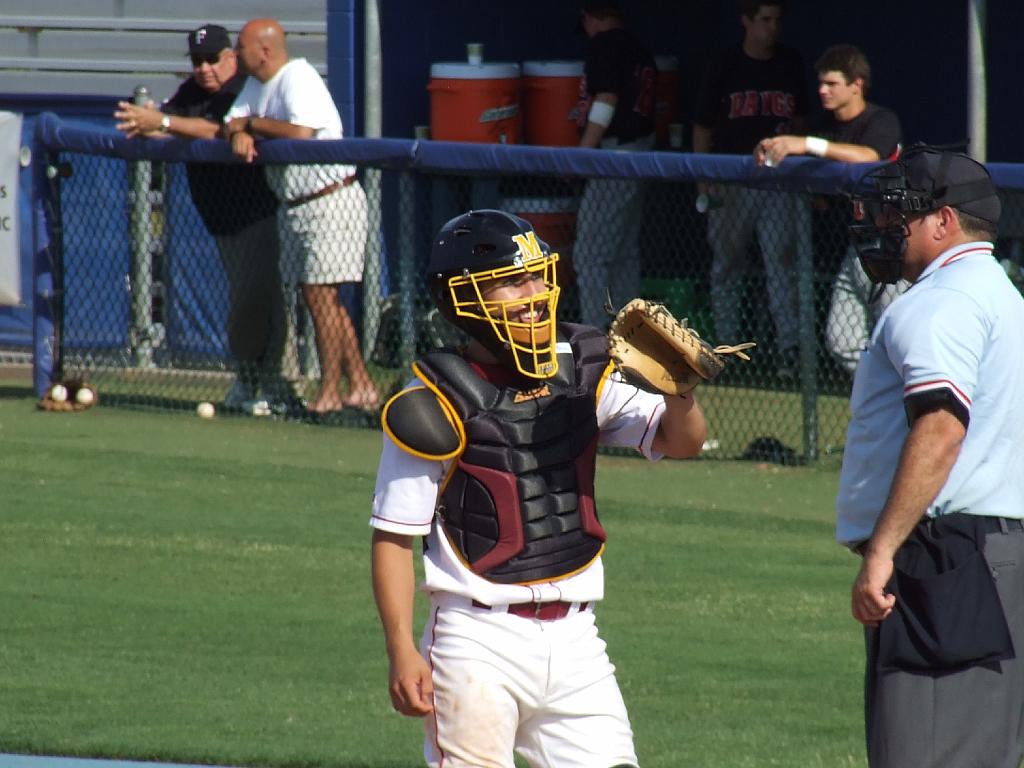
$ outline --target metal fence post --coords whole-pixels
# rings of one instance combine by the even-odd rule
[[[364,358],[369,359],[372,354],[380,328],[382,257],[381,183],[382,173],[378,168],[367,168],[364,174],[363,184],[368,203],[368,240],[366,245],[363,281],[363,335],[362,346]]]
[[[399,325],[400,334],[399,360],[402,367],[407,368],[415,360],[416,350],[416,295],[418,282],[415,267],[416,262],[415,253],[416,244],[415,231],[416,212],[415,207],[415,181],[412,171],[403,171],[399,177],[399,204],[398,208],[399,222],[398,249]]]
[[[817,401],[818,395],[817,372],[817,342],[815,330],[814,287],[814,266],[811,211],[810,203],[805,195],[800,195],[796,204],[797,214],[796,227],[797,231],[796,268],[799,329],[799,347],[800,353],[799,366],[802,412],[803,456],[808,463],[818,458],[818,424]]]
[[[150,191],[152,176],[152,162],[139,160],[130,162],[129,171],[130,230],[132,257],[132,265],[129,282],[132,299],[131,327],[129,336],[133,349],[134,362],[137,367],[152,367],[153,361],[152,290],[153,280],[150,247],[150,233],[152,214]],[[139,86],[134,90],[133,104],[144,105],[149,99],[149,92],[145,86]]]

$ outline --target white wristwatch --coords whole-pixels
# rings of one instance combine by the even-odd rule
[[[161,117],[159,130],[163,133],[167,133],[170,129],[171,119],[170,115],[165,115]]]

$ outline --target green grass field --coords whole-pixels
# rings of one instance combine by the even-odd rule
[[[376,432],[237,418],[203,421],[193,416],[101,407],[79,414],[37,413],[28,394],[7,387],[0,408],[0,751],[260,766],[419,767],[420,724],[394,714],[386,692],[386,661],[369,586],[367,519],[380,440]],[[846,606],[855,561],[832,541],[832,504],[837,478],[834,459],[807,469],[707,460],[650,466],[639,459],[600,457],[597,502],[609,534],[607,594],[598,614],[633,720],[641,762],[645,767],[864,766],[861,718],[861,635]]]

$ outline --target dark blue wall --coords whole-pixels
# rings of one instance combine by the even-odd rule
[[[814,88],[813,62],[825,47],[840,42],[854,43],[866,51],[874,69],[872,99],[899,112],[907,141],[954,142],[966,138],[966,11],[968,0],[864,0],[856,4],[813,2],[791,2],[783,40],[801,51],[807,64],[808,88]],[[464,59],[466,41],[484,42],[486,59],[493,61],[582,58],[583,39],[574,32],[578,6],[577,0],[524,0],[503,4],[470,0],[380,0],[384,90],[384,135],[410,138],[413,125],[429,123],[428,70],[431,62]],[[702,54],[711,47],[736,43],[741,34],[734,0],[628,0],[624,3],[631,24],[646,38],[656,54],[677,54],[681,64],[681,104],[688,113],[693,97],[693,83]],[[988,0],[989,161],[1024,161],[1024,143],[1018,137],[1021,120],[1018,84],[1020,31],[1024,28],[1024,4],[1014,0]],[[332,62],[331,77],[348,81],[357,106],[361,103],[361,73],[350,69],[336,75]],[[361,59],[362,33],[361,4],[356,2],[354,44]],[[352,0],[329,0],[329,9],[340,11],[352,6]],[[363,133],[359,108],[353,112],[355,134]]]
[[[356,99],[362,92],[356,87],[362,80],[362,20],[356,13],[356,0],[328,0],[327,19],[328,30],[327,60],[329,76],[329,88],[341,115],[345,136],[362,135],[362,114],[356,115]]]

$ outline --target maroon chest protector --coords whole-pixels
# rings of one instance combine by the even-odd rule
[[[466,445],[438,500],[437,512],[451,543],[476,574],[497,583],[518,584],[564,578],[584,568],[600,554],[606,535],[597,518],[593,495],[598,429],[596,417],[597,388],[609,362],[606,337],[593,328],[560,323],[559,342],[567,342],[573,351],[559,354],[559,374],[542,382],[531,382],[531,389],[497,386],[481,378],[459,354],[443,350],[430,353],[417,362],[417,368],[454,406],[466,431]]]

